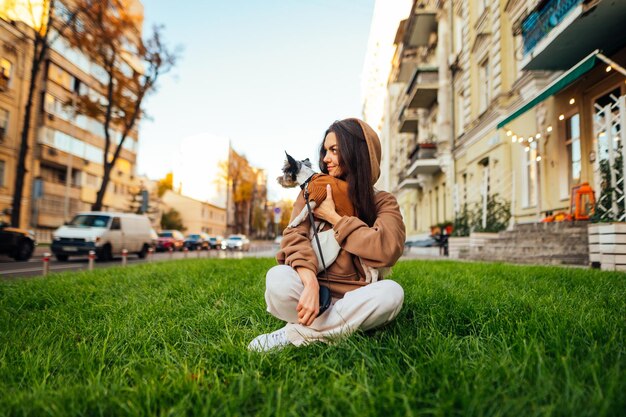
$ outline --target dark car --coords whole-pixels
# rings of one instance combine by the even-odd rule
[[[171,247],[175,251],[180,251],[183,249],[184,241],[184,235],[180,231],[176,230],[164,230],[157,234],[158,236],[156,248],[156,251],[169,251]]]
[[[36,245],[35,237],[33,233],[23,229],[10,227],[9,225],[3,222],[0,222],[0,253],[6,254],[14,259],[18,261],[26,261],[31,257]]]
[[[209,237],[206,233],[200,232],[201,233],[190,234],[185,238],[184,242],[184,246],[190,250],[203,250],[208,249],[210,244],[209,241]]]
[[[217,235],[210,235],[208,239],[210,249],[222,249],[223,236]]]

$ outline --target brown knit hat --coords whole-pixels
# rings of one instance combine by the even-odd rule
[[[368,148],[370,160],[372,179],[372,184],[375,184],[380,175],[381,151],[381,144],[377,133],[365,122],[356,118],[352,118],[361,126]]]

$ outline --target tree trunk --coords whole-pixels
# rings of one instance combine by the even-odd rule
[[[97,194],[96,200],[92,207],[92,211],[101,211],[102,209],[104,196],[110,179],[110,175],[113,165],[107,162],[104,167],[104,172],[101,186]]]
[[[30,130],[37,79],[45,51],[39,52],[37,46],[39,42],[35,40],[31,73],[31,78],[29,83],[29,87],[22,128],[20,149],[18,159],[14,184],[14,191],[12,203],[11,218],[11,226],[20,228],[21,210],[26,171],[26,158],[28,151],[28,142]],[[43,44],[42,48],[46,47]]]

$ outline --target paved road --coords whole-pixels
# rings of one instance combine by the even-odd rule
[[[50,249],[45,247],[37,247],[36,252],[28,262],[17,262],[10,258],[0,254],[0,279],[7,279],[32,276],[41,276],[43,271],[42,254]],[[246,257],[274,257],[279,245],[266,242],[260,243],[253,243],[249,252],[217,251],[191,251],[187,253],[187,259],[200,259],[214,258],[223,259],[230,258],[234,259]],[[66,262],[57,262],[53,256],[50,265],[50,272],[78,271],[88,269],[88,258],[84,257],[71,258]],[[128,265],[146,262],[162,262],[185,258],[185,253],[177,252],[171,254],[167,253],[156,253],[152,255],[152,259],[138,259],[136,255],[128,255]],[[430,254],[425,254],[408,252],[400,259],[446,259],[448,258]],[[95,269],[121,265],[122,257],[117,257],[112,262],[102,262],[96,261],[94,265]]]
[[[23,262],[17,262],[10,258],[0,255],[0,279],[34,276],[41,276],[43,272],[43,266],[42,255],[48,248],[38,248],[34,255],[29,261]],[[261,244],[253,245],[249,252],[217,251],[191,251],[186,254],[187,259],[228,258],[259,257],[273,257],[279,246],[269,243],[263,243]],[[71,258],[66,262],[62,262],[56,261],[53,256],[50,263],[50,272],[56,272],[88,270],[88,260],[87,256],[80,256]],[[146,262],[162,262],[179,259],[185,259],[185,253],[181,252],[171,253],[156,253],[152,255],[152,259],[140,259],[135,255],[128,255],[128,265]],[[120,266],[122,261],[122,257],[116,257],[112,262],[101,262],[97,261],[93,264],[95,268],[101,268],[115,266]]]

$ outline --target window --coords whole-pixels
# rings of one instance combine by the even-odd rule
[[[479,19],[482,15],[487,7],[489,2],[488,0],[477,0],[476,4],[477,12],[476,19]]]
[[[3,109],[0,109],[0,142],[2,142],[7,135],[8,129],[9,116],[9,112]]]
[[[569,174],[568,178],[568,187],[570,190],[572,186],[580,183],[581,171],[581,159],[580,136],[580,118],[578,113],[577,113],[566,119],[565,134],[566,132],[566,147],[567,153]]]
[[[40,175],[43,180],[50,183],[65,184],[66,178],[67,170],[63,168],[45,165],[40,165]]]
[[[435,221],[436,223],[440,223],[439,218],[440,207],[439,192],[439,187],[435,187]]]
[[[99,181],[97,176],[87,173],[85,175],[85,185],[95,188],[97,188],[99,185]]]
[[[10,87],[12,75],[12,70],[13,66],[11,62],[4,58],[0,58],[0,91],[8,89]]]
[[[464,99],[463,95],[460,91],[457,95],[455,109],[455,120],[456,136],[458,137],[462,135],[464,130]]]
[[[74,77],[64,70],[55,64],[51,63],[49,67],[48,78],[53,81],[62,86],[68,90],[73,91],[75,85],[75,81]]]
[[[0,160],[0,187],[4,187],[5,186],[5,182],[4,178],[5,174],[5,168],[6,164],[4,160]]]
[[[121,230],[120,218],[118,217],[114,217],[111,222],[110,230]]]
[[[479,68],[479,113],[483,113],[489,105],[491,100],[491,83],[489,65],[489,61],[490,60],[486,59],[480,63]]]
[[[537,142],[531,142],[528,147],[524,149],[523,170],[524,174],[523,181],[523,188],[524,192],[523,199],[523,203],[524,207],[529,207],[536,206],[537,202]]]

